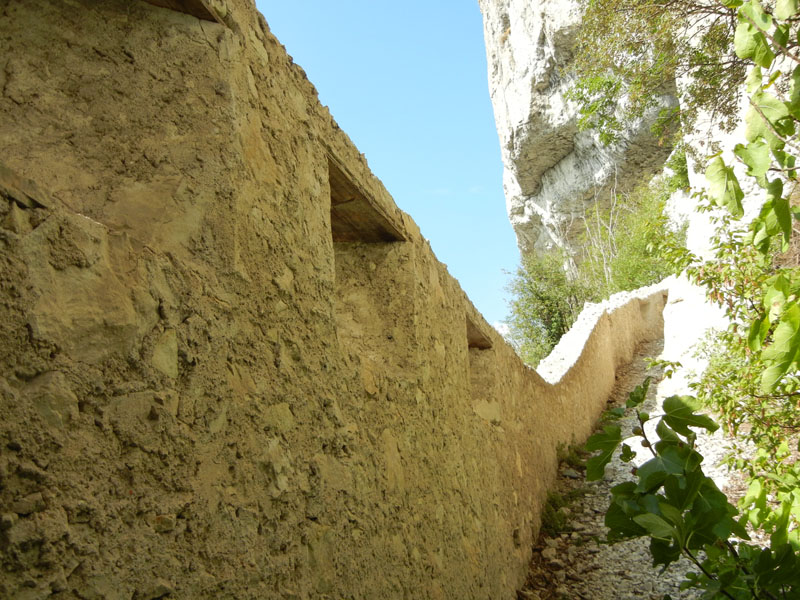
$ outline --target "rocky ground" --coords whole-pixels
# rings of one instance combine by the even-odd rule
[[[555,491],[567,502],[555,520],[546,521],[534,552],[526,585],[518,593],[519,600],[582,599],[600,600],[661,599],[668,593],[673,600],[699,597],[695,591],[680,591],[679,586],[685,572],[693,566],[687,561],[673,565],[664,575],[652,567],[647,541],[642,539],[611,545],[604,544],[606,530],[603,521],[610,497],[610,487],[631,478],[631,466],[615,458],[606,470],[606,476],[602,481],[586,482],[581,468],[568,459],[562,462]],[[629,368],[618,377],[617,384],[609,400],[609,406],[624,404],[630,391],[648,375],[658,378],[660,373],[646,370],[644,358],[661,356],[662,341],[643,345]],[[698,450],[705,456],[704,469],[726,493],[737,492],[730,489],[726,470],[718,464],[726,449],[726,441],[718,434],[698,437]],[[660,401],[659,387],[654,380],[644,409],[654,414]],[[629,432],[638,423],[632,412],[620,421],[624,433]]]

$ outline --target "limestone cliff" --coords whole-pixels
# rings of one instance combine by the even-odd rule
[[[525,0],[479,0],[483,18],[489,70],[489,83],[504,165],[504,183],[508,214],[517,235],[520,250],[525,253],[553,246],[566,246],[580,229],[580,218],[592,201],[607,199],[611,189],[636,180],[641,174],[653,174],[660,170],[671,149],[660,145],[649,130],[658,108],[624,131],[620,142],[612,147],[603,146],[592,132],[578,132],[576,106],[564,97],[570,83],[566,74],[571,58],[571,50],[580,22],[580,4],[575,0],[545,0],[536,4]],[[676,103],[674,96],[660,97],[662,105]]]

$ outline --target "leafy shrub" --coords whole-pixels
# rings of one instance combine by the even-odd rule
[[[630,193],[612,195],[610,206],[602,210],[596,203],[584,217],[585,229],[577,266],[571,265],[573,258],[559,251],[526,256],[509,288],[512,298],[510,305],[511,313],[508,323],[512,342],[525,362],[535,366],[550,352],[575,321],[586,301],[597,302],[619,291],[630,290],[660,281],[674,271],[673,267],[653,252],[652,248],[666,244],[679,247],[683,242],[683,232],[674,230],[665,213],[666,202],[674,191],[688,186],[685,155],[677,151],[671,161],[672,175],[661,177],[648,184],[641,184]]]
[[[797,598],[800,593],[800,557],[785,536],[773,536],[770,549],[747,543],[750,539],[745,527],[748,514],[739,518],[739,512],[701,468],[703,458],[695,448],[696,434],[692,428],[712,431],[719,427],[707,416],[696,412],[700,404],[689,396],[673,396],[663,401],[663,414],[652,416],[645,412],[638,412],[638,426],[633,430],[652,457],[637,468],[632,469],[636,479],[613,486],[611,503],[605,517],[609,542],[648,536],[654,565],[666,568],[683,556],[689,558],[699,571],[687,573],[682,589],[701,588],[705,598],[727,598],[734,600]],[[621,460],[631,463],[637,453],[622,440],[621,427],[608,424],[603,431],[592,436],[586,448],[601,453],[587,462],[587,480],[601,479],[605,466],[621,446]],[[636,410],[645,399],[650,378],[630,394],[626,407]],[[645,423],[657,419],[656,432],[660,440],[651,441],[645,432]]]
[[[674,272],[674,268],[652,249],[667,244],[676,248],[682,246],[685,240],[685,228],[678,227],[670,223],[665,211],[667,203],[674,192],[689,187],[685,153],[680,147],[673,154],[667,164],[671,173],[640,184],[627,194],[617,194],[612,191],[610,206],[604,210],[600,209],[598,203],[588,210],[584,219],[585,229],[582,237],[579,264],[579,279],[588,282],[587,287],[598,290],[597,298],[607,297],[616,292],[631,290],[658,282]]]
[[[578,103],[580,114],[579,128],[596,130],[601,141],[608,144],[617,141],[626,123],[638,118],[655,105],[659,94],[676,93],[677,80],[682,77],[689,81],[682,95],[680,109],[664,109],[656,125],[656,132],[663,136],[681,128],[691,129],[701,110],[712,114],[725,129],[731,130],[735,127],[747,61],[733,52],[733,41],[737,23],[737,2],[720,2],[716,0],[673,0],[669,2],[647,2],[640,0],[583,0],[584,16],[575,46],[575,59],[570,70],[576,81],[569,95]]]
[[[512,342],[525,362],[534,366],[547,356],[558,341],[574,322],[585,302],[593,296],[586,285],[569,277],[565,269],[566,257],[560,253],[554,252],[546,254],[529,256],[524,258],[509,288],[512,295],[509,323]]]

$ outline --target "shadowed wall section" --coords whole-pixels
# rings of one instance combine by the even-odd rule
[[[275,37],[249,0],[146,3],[139,0],[7,0],[0,3],[0,160],[0,413],[0,596],[11,598],[260,598],[512,598],[525,573],[546,488],[555,475],[557,445],[585,436],[606,402],[616,367],[629,360],[636,343],[661,335],[664,293],[656,288],[597,309],[579,323],[585,338],[570,356],[572,366],[550,383],[524,365],[471,304],[409,217],[400,211]]]

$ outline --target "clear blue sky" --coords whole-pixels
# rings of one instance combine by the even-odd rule
[[[385,0],[285,0],[278,2],[256,0],[271,29],[316,87],[322,103],[328,105],[336,121],[365,155],[374,174],[381,179],[399,207],[412,216],[435,251],[490,323],[506,319],[506,271],[514,272],[519,259],[515,237],[506,216],[502,185],[502,165],[488,89],[482,22],[477,0],[410,0],[402,3]]]

